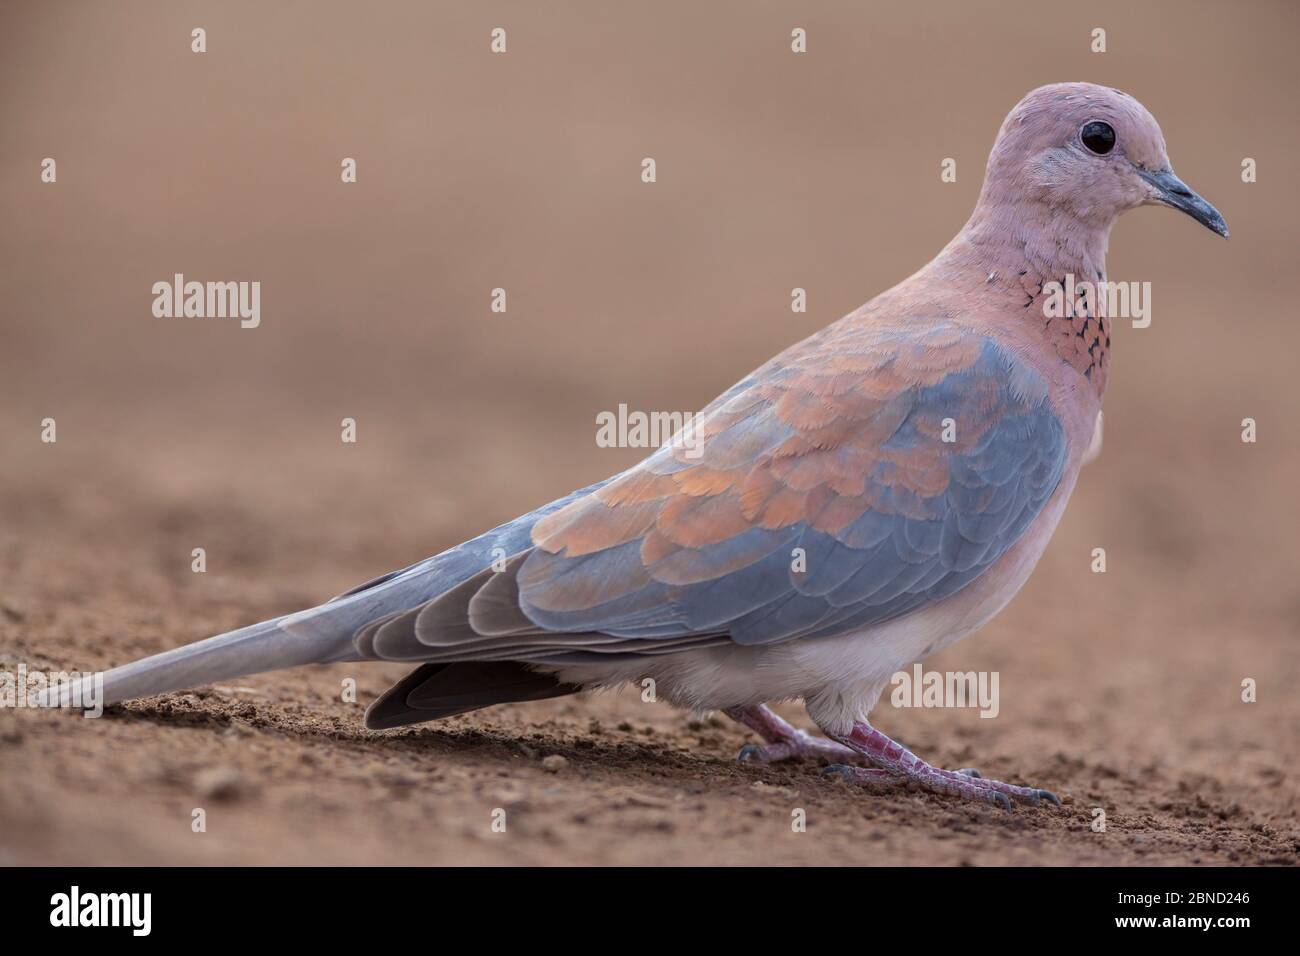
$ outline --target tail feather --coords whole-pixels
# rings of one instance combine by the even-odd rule
[[[212,637],[109,670],[104,676],[104,702],[107,706],[124,700],[189,688],[237,677],[327,660],[332,655],[318,642],[297,638],[281,628],[281,617]]]
[[[605,484],[600,481],[428,559],[372,579],[319,606],[252,625],[121,666],[103,673],[102,703],[108,705],[135,698],[191,688],[203,684],[312,663],[326,663],[374,658],[372,646],[377,628],[396,615],[413,609],[478,573],[496,553],[514,554],[529,546],[531,529],[537,520]],[[42,699],[45,706],[57,706],[59,695],[72,693],[76,699],[85,699],[84,687],[47,690]],[[496,688],[506,693],[540,693],[544,682],[523,680],[525,687]]]
[[[109,705],[130,699],[192,688],[203,684],[312,663],[326,663],[363,659],[352,639],[360,627],[380,616],[421,602],[442,589],[441,579],[457,556],[455,548],[432,559],[369,581],[319,606],[260,622],[114,668],[103,674],[103,704]]]
[[[102,703],[106,706],[130,699],[181,690],[232,678],[311,663],[324,663],[356,656],[348,636],[342,641],[320,641],[294,635],[282,626],[292,615],[262,622],[167,651],[111,669],[103,674]],[[46,692],[51,698],[45,705],[53,706],[58,688]]]

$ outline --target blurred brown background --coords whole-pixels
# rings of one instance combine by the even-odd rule
[[[0,761],[24,771],[0,795],[0,861],[467,862],[793,861],[924,862],[1295,862],[1298,661],[1296,311],[1297,7],[1291,2],[1027,3],[10,3],[0,10],[0,487],[0,662],[99,668],[317,600],[410,562],[636,461],[642,452],[595,447],[595,414],[603,409],[694,410],[768,357],[910,274],[948,241],[970,213],[997,125],[1027,89],[1066,79],[1111,84],[1137,96],[1161,122],[1177,172],[1223,211],[1233,235],[1226,243],[1171,210],[1137,210],[1113,233],[1109,278],[1153,283],[1153,325],[1141,331],[1117,324],[1103,457],[1086,471],[1059,533],[1026,590],[984,634],[933,660],[932,667],[1002,671],[1002,719],[959,713],[881,713],[882,723],[937,762],[970,762],[1072,793],[1071,813],[1004,820],[926,796],[875,798],[820,782],[808,767],[736,770],[730,762],[742,733],[626,698],[549,702],[383,739],[364,734],[332,671],[294,672],[78,725],[44,714],[1,715]],[[151,316],[153,282],[185,278],[262,282],[262,324]],[[196,780],[215,764],[240,781],[225,823],[200,839],[187,831]],[[515,843],[492,842],[476,816],[502,785],[522,809]],[[752,787],[765,782],[821,809],[804,842],[773,852],[764,828],[788,835],[788,797]],[[361,705],[402,669],[365,671]],[[537,770],[537,751],[568,753],[564,776]],[[1111,834],[1089,832],[1089,806],[1110,807]],[[1239,703],[1241,678],[1260,680],[1259,704]],[[1109,573],[1089,574],[1092,548],[1107,548]],[[806,316],[788,309],[793,286],[809,290]],[[207,548],[209,573],[190,573],[191,548]],[[339,442],[342,417],[358,420],[358,444]],[[508,290],[508,313],[489,312],[490,289]],[[489,30],[508,30],[508,53],[490,53]],[[808,30],[808,54],[789,51],[794,26]],[[1245,416],[1259,421],[1258,444],[1239,441]],[[340,183],[342,158],[357,159],[359,182]],[[57,159],[58,184],[40,182],[42,158]],[[39,442],[44,417],[57,419],[58,444]],[[957,159],[958,182],[939,182],[942,158]],[[1241,183],[1242,158],[1258,160],[1259,182]],[[657,159],[658,183],[639,181],[644,156]],[[1107,30],[1107,53],[1089,52],[1092,28]],[[207,53],[190,52],[192,28],[207,29]],[[345,835],[328,846],[307,816]]]

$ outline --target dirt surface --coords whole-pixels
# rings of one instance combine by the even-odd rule
[[[629,692],[501,707],[399,732],[363,731],[361,711],[405,666],[341,665],[283,672],[138,702],[89,721],[68,713],[0,710],[0,863],[183,864],[1296,864],[1299,854],[1300,678],[1295,379],[1300,339],[1288,277],[1294,268],[1296,11],[1291,3],[1091,5],[1088,22],[1032,4],[996,14],[979,3],[891,10],[818,4],[815,16],[764,5],[527,9],[384,5],[364,14],[342,6],[133,4],[129,14],[92,4],[7,5],[0,26],[1,376],[0,669],[100,669],[322,600],[635,462],[642,452],[596,448],[594,414],[605,409],[695,409],[769,356],[921,266],[966,219],[997,123],[1021,94],[1044,81],[1085,78],[1130,90],[1160,118],[1179,174],[1222,209],[1234,233],[1227,244],[1170,211],[1139,210],[1118,225],[1109,256],[1111,277],[1153,283],[1152,327],[1116,328],[1104,455],[1084,472],[1060,530],[1024,591],[984,632],[925,662],[928,669],[998,671],[1001,711],[877,708],[875,721],[930,761],[1058,791],[1065,807],[1003,811],[918,792],[864,793],[802,764],[755,767],[734,760],[750,736],[718,715],[689,715]],[[262,326],[151,317],[151,284],[179,271],[199,279],[262,281]],[[487,32],[500,21],[510,28],[509,54],[491,57]],[[792,22],[810,31],[806,61],[787,52]],[[1109,28],[1111,52],[1088,53],[1091,26]],[[339,183],[340,156],[359,157],[359,182]],[[791,287],[809,289],[808,315],[789,313]],[[189,53],[189,29],[208,28],[209,53]],[[644,155],[658,157],[659,183],[639,183]],[[491,288],[509,289],[508,313],[488,312]],[[58,158],[58,184],[39,183],[43,156]],[[939,183],[940,159],[958,159],[958,183]],[[1259,159],[1259,182],[1240,182],[1243,156]],[[358,443],[339,441],[341,418],[358,420]],[[57,419],[57,443],[39,441],[44,417]],[[1258,442],[1240,441],[1244,417],[1259,422]],[[191,572],[193,548],[206,548],[207,572]],[[1094,548],[1106,549],[1107,572],[1092,573]],[[1246,678],[1258,682],[1258,702],[1241,701]],[[797,702],[780,710],[809,727]]]

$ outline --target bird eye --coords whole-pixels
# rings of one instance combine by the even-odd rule
[[[1087,148],[1094,153],[1104,155],[1111,151],[1115,143],[1115,132],[1109,124],[1101,121],[1093,121],[1084,125],[1080,131],[1080,139]]]

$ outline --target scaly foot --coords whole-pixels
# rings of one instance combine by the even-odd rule
[[[867,786],[896,786],[901,783],[914,782],[931,791],[992,803],[1008,810],[1012,809],[1012,800],[1038,806],[1044,801],[1060,806],[1061,802],[1056,795],[1046,790],[1009,784],[984,778],[975,770],[952,771],[935,768],[865,722],[859,722],[848,735],[828,734],[831,738],[875,765],[873,769],[844,766],[831,766],[824,772]]]
[[[814,757],[834,763],[842,763],[846,761],[865,762],[859,754],[843,744],[808,733],[791,725],[764,705],[725,710],[728,716],[758,733],[766,743],[762,745],[748,744],[741,749],[737,758],[740,762],[769,763],[803,757]]]

